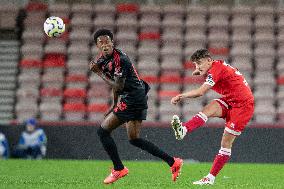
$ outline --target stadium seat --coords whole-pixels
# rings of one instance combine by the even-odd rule
[[[72,3],[71,10],[74,13],[72,14],[85,15],[91,17],[93,13],[93,5],[89,3],[74,3],[73,5]]]
[[[141,5],[140,7],[141,17],[139,23],[141,33],[142,32],[160,32],[160,28],[161,22],[160,23],[162,9],[161,6],[157,5]]]
[[[88,98],[87,99],[89,104],[94,103],[108,103],[110,101],[111,95],[110,97],[111,92],[108,86],[104,83],[94,83],[88,91],[88,95],[87,93]]]
[[[87,31],[90,31],[91,29],[91,27],[93,23],[91,17],[87,11],[87,13],[83,13],[79,12],[81,13],[73,13],[73,18],[72,16],[71,23],[72,29],[74,29],[79,30],[77,29],[83,30],[83,29]]]
[[[75,46],[80,44],[82,46],[88,46],[90,40],[92,40],[91,34],[90,31],[83,28],[79,28],[81,27],[77,28],[73,28],[69,38],[71,42],[71,48],[74,44]],[[77,51],[81,51],[83,50],[79,48],[77,48]],[[85,49],[85,48],[83,49],[84,51]]]
[[[181,5],[175,4],[166,4],[162,7],[163,11],[164,18],[169,18],[169,17],[178,19],[182,19],[184,17],[185,11],[185,7]]]
[[[38,96],[39,98],[39,93],[37,89],[38,88],[19,88],[17,91],[16,95],[17,97],[17,103],[28,103],[37,104]]]
[[[66,121],[83,121],[86,111],[86,105],[82,103],[65,103],[63,107],[64,117]]]
[[[61,103],[63,95],[63,92],[61,88],[45,87],[47,88],[42,88],[40,91],[41,98],[41,102],[52,103],[62,104]]]
[[[88,105],[88,113],[89,111],[88,117],[89,121],[100,121],[104,118],[104,114],[108,111],[109,107],[109,105],[104,103],[93,103]]]
[[[64,84],[64,75],[60,73],[51,72],[47,72],[42,75],[42,82],[41,80],[42,87],[47,87],[62,88]]]
[[[63,94],[65,101],[66,102],[71,103],[75,103],[84,102],[85,99],[87,95],[86,94],[86,90],[81,88],[68,88],[64,90]]]
[[[61,120],[62,106],[62,105],[56,102],[49,102],[45,101],[47,102],[41,102],[39,107],[40,111],[40,116],[41,120],[48,121],[56,121]]]
[[[21,103],[17,103],[15,107],[16,114],[17,120],[17,121],[21,122],[28,119],[32,117],[36,117],[38,113],[38,105],[36,103],[32,103],[22,102]]]
[[[49,14],[51,15],[55,15],[61,18],[69,18],[69,16],[71,8],[69,4],[67,3],[51,3],[53,4],[49,4],[48,9]]]
[[[68,75],[67,75],[65,79],[66,87],[69,88],[86,88],[87,84],[87,78],[85,74],[70,74]]]
[[[0,13],[0,28],[5,29],[14,29],[16,26],[16,20],[20,6],[17,5],[17,4],[6,2],[6,4],[4,3],[1,4]]]
[[[269,101],[269,100],[262,101],[264,100],[257,101],[257,99],[255,105],[254,117],[254,121],[257,123],[274,123],[276,118],[276,110],[274,105],[273,104],[273,100]],[[270,109],[269,110],[269,111],[266,110]]]
[[[222,14],[210,13],[210,18],[208,22],[208,28],[209,26],[210,30],[213,30],[211,29],[219,31],[222,30],[226,30],[224,31],[228,30],[229,26],[229,17],[228,13],[223,14],[222,12]]]

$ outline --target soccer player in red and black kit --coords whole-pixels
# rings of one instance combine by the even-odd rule
[[[206,77],[204,84],[198,88],[178,95],[171,99],[171,103],[175,105],[183,99],[194,98],[204,95],[208,90],[212,89],[223,96],[219,99],[215,99],[205,106],[202,111],[197,114],[189,121],[182,123],[177,115],[174,115],[171,123],[177,139],[179,140],[183,139],[186,133],[190,133],[199,127],[203,126],[210,117],[217,117],[225,119],[226,123],[221,142],[221,147],[218,154],[216,156],[209,174],[202,179],[193,183],[193,184],[200,185],[214,184],[215,178],[219,172],[230,158],[232,145],[237,136],[239,136],[253,115],[254,109],[254,97],[245,79],[239,71],[233,67],[227,64],[222,60],[213,60],[208,50],[204,49],[199,49],[191,57],[191,61],[195,64],[196,68],[192,75],[201,75]]]
[[[97,74],[100,77],[109,85],[112,87],[113,95],[113,104],[110,109],[106,114],[105,118],[97,132],[101,142],[105,150],[108,154],[113,163],[114,167],[104,181],[105,184],[109,184],[114,182],[128,174],[128,169],[123,164],[118,154],[116,144],[111,136],[111,132],[118,127],[125,123],[130,144],[148,152],[153,155],[162,159],[171,167],[172,179],[174,182],[178,178],[183,163],[182,159],[171,157],[152,143],[139,137],[139,134],[141,127],[142,120],[146,120],[147,110],[147,93],[150,88],[147,83],[140,79],[136,70],[126,54],[114,47],[112,32],[106,29],[101,29],[95,32],[94,37],[95,42],[101,54],[99,58],[90,62],[90,70]]]

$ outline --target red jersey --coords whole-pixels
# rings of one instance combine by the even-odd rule
[[[206,79],[205,84],[212,86],[212,89],[223,96],[222,98],[223,98],[227,101],[230,106],[235,107],[240,107],[250,102],[254,102],[254,98],[250,88],[248,84],[242,74],[235,68],[225,63],[225,61],[221,60],[216,60],[212,63],[212,67],[208,71]]]

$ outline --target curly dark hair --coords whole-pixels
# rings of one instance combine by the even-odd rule
[[[190,59],[192,62],[195,62],[203,58],[211,58],[210,52],[206,49],[199,49],[193,53]]]
[[[101,36],[105,36],[103,35],[109,36],[112,41],[113,39],[113,34],[110,30],[106,29],[101,29],[97,30],[93,35],[93,38],[96,44],[97,42],[97,38]]]

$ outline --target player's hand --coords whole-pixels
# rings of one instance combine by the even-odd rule
[[[181,101],[182,97],[181,93],[180,95],[178,95],[172,98],[171,100],[171,104],[175,105],[179,102]]]
[[[89,67],[90,71],[97,72],[101,71],[100,70],[100,69],[96,63],[92,61],[91,61],[89,65]]]
[[[200,71],[198,70],[194,70],[192,74],[193,75],[201,75]]]

